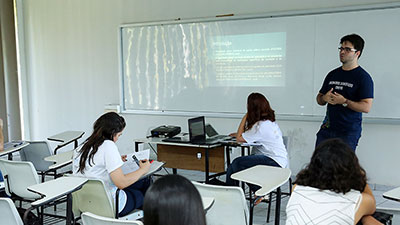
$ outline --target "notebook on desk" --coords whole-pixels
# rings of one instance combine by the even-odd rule
[[[206,138],[206,128],[204,115],[200,117],[192,118],[188,120],[189,135],[189,139],[187,139],[183,137],[176,137],[164,139],[162,140],[166,142],[181,143],[202,144],[210,145],[219,143],[222,139],[219,137],[214,137]]]

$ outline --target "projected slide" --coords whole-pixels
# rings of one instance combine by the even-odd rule
[[[286,42],[286,33],[282,32],[275,33],[267,33],[223,36],[209,37],[208,44],[209,74],[215,74],[215,79],[210,78],[210,86],[285,86]]]

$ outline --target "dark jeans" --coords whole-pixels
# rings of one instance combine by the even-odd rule
[[[316,147],[322,142],[325,140],[333,138],[339,138],[343,140],[346,143],[355,151],[358,144],[359,138],[360,140],[361,134],[358,132],[339,132],[332,130],[328,128],[321,128],[316,135],[317,137],[316,143],[315,147]]]
[[[259,165],[265,165],[269,166],[280,167],[280,165],[272,159],[264,155],[251,155],[247,156],[244,156],[236,158],[230,165],[227,171],[226,178],[226,185],[233,186],[237,186],[239,185],[239,181],[231,179],[231,175],[235,173],[254,166]],[[249,185],[252,191],[256,191],[261,187],[254,185]],[[265,178],[268,179],[268,174],[265,174]]]
[[[120,217],[124,216],[128,214],[135,209],[140,208],[144,205],[143,204],[144,196],[147,190],[150,185],[151,180],[150,176],[146,178],[142,179],[123,189],[127,196],[127,201],[124,208],[119,214]]]

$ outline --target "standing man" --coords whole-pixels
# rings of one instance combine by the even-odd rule
[[[317,135],[316,146],[325,139],[334,138],[340,138],[349,145],[355,151],[358,141],[361,136],[362,113],[368,113],[371,109],[373,98],[373,81],[370,75],[358,64],[358,60],[362,53],[364,45],[364,41],[358,34],[352,34],[341,37],[339,51],[340,59],[342,66],[329,72],[325,79],[316,99],[318,104],[323,106],[328,104],[325,118]]]

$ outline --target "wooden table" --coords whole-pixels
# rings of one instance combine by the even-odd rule
[[[135,151],[139,151],[138,145],[144,143],[153,144],[157,144],[157,160],[165,162],[165,167],[172,168],[175,175],[178,169],[196,170],[205,172],[205,182],[208,183],[210,178],[221,175],[225,173],[225,161],[224,148],[221,144],[205,145],[182,143],[163,142],[161,138],[145,138],[143,139],[138,139],[134,140],[135,146]],[[211,172],[218,173],[213,175],[208,174]]]

